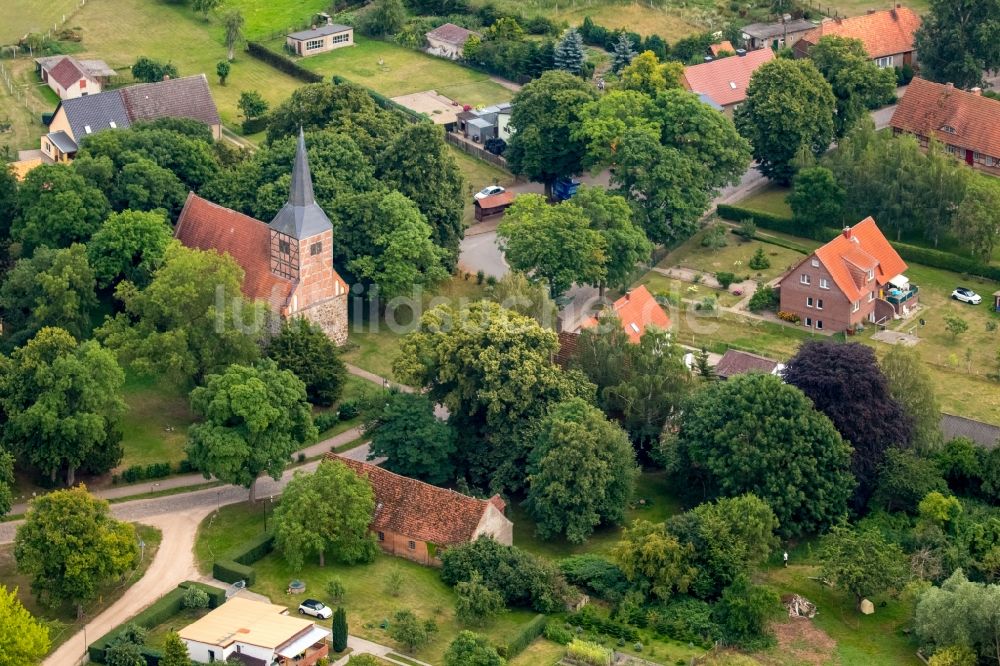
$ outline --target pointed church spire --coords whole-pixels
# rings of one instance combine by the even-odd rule
[[[273,230],[300,240],[331,230],[332,226],[327,216],[315,200],[303,129],[300,127],[291,181],[289,199],[268,226]]]

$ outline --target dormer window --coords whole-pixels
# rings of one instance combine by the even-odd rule
[[[109,121],[109,124],[110,128],[117,128],[117,125],[115,121]]]
[[[874,279],[874,270],[870,268],[867,272],[867,280],[870,281]]]
[[[954,127],[949,125],[944,125],[941,127],[941,131],[951,134],[956,134],[956,131]]]
[[[733,90],[737,89],[737,85],[736,82],[732,81],[730,81],[730,86]]]

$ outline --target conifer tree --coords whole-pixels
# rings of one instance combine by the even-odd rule
[[[631,38],[626,34],[622,33],[615,44],[613,51],[612,70],[616,73],[620,71],[631,63],[632,59],[637,55]]]
[[[574,74],[579,74],[585,61],[585,56],[582,37],[575,28],[569,28],[557,44],[554,53],[554,64],[557,69],[561,69]]]
[[[348,629],[346,613],[343,607],[338,607],[334,614],[332,622],[332,632],[331,641],[333,649],[338,653],[342,652],[347,648],[348,636]]]

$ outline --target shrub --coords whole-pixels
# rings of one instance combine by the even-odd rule
[[[720,285],[724,289],[728,289],[731,284],[736,281],[736,275],[731,272],[717,272],[715,276]]]
[[[326,588],[326,592],[330,601],[334,603],[341,603],[345,596],[346,590],[344,585],[339,577],[334,577],[328,581]]]
[[[713,619],[711,606],[704,601],[693,599],[684,599],[671,604],[657,614],[657,618],[652,627],[656,633],[681,642],[690,642],[706,648],[710,646],[721,637],[721,630],[718,625]]]
[[[226,600],[226,590],[215,586],[193,581],[184,581],[186,582],[180,583],[178,587],[184,589],[197,588],[203,591],[208,597],[209,601],[208,608],[214,609],[222,605]]]
[[[721,218],[743,224],[748,220],[753,222],[756,226],[799,236],[801,230],[790,217],[784,217],[760,211],[724,204],[718,204],[716,211]]]
[[[770,268],[771,264],[762,247],[758,247],[748,263],[749,268],[760,271]]]
[[[628,590],[629,586],[624,574],[617,565],[597,555],[588,554],[566,558],[559,563],[559,568],[569,582],[584,589],[595,596],[608,601],[617,602]]]
[[[750,241],[756,236],[757,230],[757,223],[752,219],[748,218],[741,221],[738,228],[733,232],[746,241]]]
[[[339,412],[328,412],[317,415],[314,419],[314,423],[319,433],[321,434],[331,429],[341,420]]]
[[[262,117],[249,118],[242,121],[241,125],[242,133],[245,135],[249,135],[264,131],[267,127],[269,120],[268,116],[260,116]]]
[[[545,627],[543,634],[546,639],[561,645],[568,645],[573,639],[573,634],[564,626],[550,621]]]
[[[323,77],[302,67],[289,58],[281,54],[273,52],[257,42],[249,41],[247,45],[247,51],[249,55],[262,61],[291,76],[307,83],[317,83],[323,81]]]
[[[339,417],[341,421],[347,421],[356,417],[360,414],[360,410],[356,402],[348,400],[341,402],[338,408]]]
[[[568,646],[566,657],[574,661],[591,666],[610,666],[613,654],[611,650],[595,643],[588,642],[575,639]]]
[[[720,223],[716,223],[710,227],[702,238],[701,243],[702,246],[714,249],[718,249],[726,246],[726,234],[727,230],[726,226]]]
[[[213,577],[224,582],[233,583],[244,580],[248,586],[255,582],[255,572],[250,565],[261,559],[272,551],[274,547],[274,535],[260,535],[242,544],[213,564]]]
[[[912,80],[914,76],[914,70],[911,64],[905,62],[902,67],[895,67],[897,79],[897,86],[904,86],[909,84]]]
[[[185,590],[182,601],[184,608],[208,608],[210,600],[208,593],[201,589],[196,587],[190,587]]]
[[[749,300],[748,307],[751,312],[774,309],[779,305],[779,293],[770,285],[759,284],[756,290]]]
[[[638,634],[635,628],[624,623],[615,621],[600,614],[590,606],[586,606],[580,611],[570,615],[566,620],[572,625],[578,626],[590,631],[629,641],[637,640]]]
[[[794,313],[786,311],[779,311],[777,314],[778,318],[784,321],[796,324],[800,323],[801,319],[800,316]]]
[[[696,310],[706,312],[716,312],[718,308],[717,299],[713,296],[707,296],[696,304]]]

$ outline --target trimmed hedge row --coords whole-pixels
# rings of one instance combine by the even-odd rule
[[[248,41],[246,49],[249,55],[269,64],[283,72],[307,83],[317,83],[323,81],[323,76],[302,67],[288,57],[275,52],[256,42]]]
[[[519,634],[506,643],[497,646],[497,652],[502,657],[509,660],[515,657],[523,651],[539,636],[543,634],[549,618],[543,614],[537,614],[520,632]]]
[[[984,264],[972,259],[947,252],[889,240],[890,244],[905,261],[921,264],[925,266],[981,277],[1000,282],[1000,267]],[[760,227],[780,232],[801,236],[803,231],[797,228],[791,218],[787,218],[760,211],[720,203],[717,208],[718,215],[724,219],[739,222],[750,218]],[[835,237],[841,231],[831,228],[821,228],[814,235],[815,239],[825,242]],[[780,239],[766,239],[767,242],[792,249],[800,249],[780,243]]]
[[[235,548],[224,558],[213,563],[213,577],[224,582],[233,583],[243,580],[249,586],[255,582],[255,571],[250,565],[263,558],[274,549],[274,535],[261,535]]]
[[[421,114],[414,111],[367,87],[362,86],[368,93],[378,106],[386,110],[392,110],[400,112],[413,122],[433,122],[425,114]],[[339,75],[334,74],[331,78],[332,83],[339,85],[347,84],[360,85]]]

